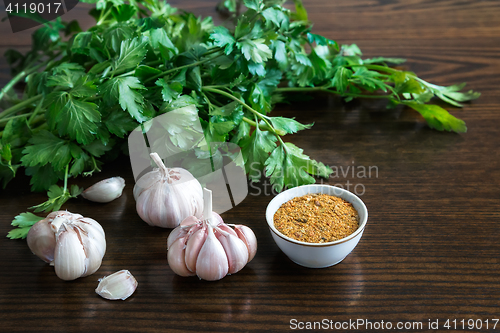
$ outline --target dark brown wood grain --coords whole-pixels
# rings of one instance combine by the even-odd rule
[[[428,331],[428,320],[439,321],[441,329],[446,320],[478,319],[489,320],[491,333],[492,319],[500,318],[500,138],[498,128],[500,124],[500,2],[464,0],[431,1],[427,0],[305,0],[310,20],[315,22],[314,31],[344,43],[357,43],[366,56],[406,57],[405,68],[436,84],[451,84],[467,81],[470,88],[482,92],[482,97],[462,109],[450,108],[451,112],[467,122],[467,134],[442,133],[429,129],[415,112],[406,109],[386,110],[384,103],[368,100],[346,103],[333,96],[313,95],[314,100],[280,106],[275,113],[305,122],[316,122],[312,129],[291,136],[287,139],[303,148],[312,157],[334,167],[361,166],[378,168],[371,178],[359,178],[342,174],[323,181],[332,184],[365,186],[362,198],[369,210],[368,224],[359,245],[342,263],[326,269],[307,269],[292,263],[276,246],[266,225],[265,208],[273,196],[265,183],[250,186],[248,197],[238,206],[222,216],[227,222],[246,224],[255,231],[258,241],[258,254],[241,272],[217,282],[209,282],[175,276],[166,263],[166,240],[169,230],[150,227],[137,216],[132,191],[134,183],[128,160],[124,157],[104,167],[102,173],[73,181],[80,186],[88,186],[101,179],[118,175],[125,177],[127,185],[123,197],[108,204],[95,204],[79,199],[69,201],[64,208],[97,219],[106,231],[108,245],[102,266],[94,275],[69,282],[59,281],[52,268],[31,254],[25,241],[5,239],[13,216],[45,200],[43,194],[29,192],[29,179],[21,176],[0,192],[0,331],[76,332],[81,331],[179,332],[194,331],[290,331],[290,320],[306,321],[367,319],[373,322],[419,321],[423,323],[423,331]],[[94,294],[98,278],[121,269],[129,269],[140,283],[136,293],[127,301],[107,301]],[[24,48],[30,43],[30,32],[12,34],[6,21],[0,24],[0,53],[11,47]],[[179,1],[171,3],[200,15],[215,15],[215,1]],[[81,4],[66,19],[78,19],[85,28],[93,23],[84,15],[90,6]],[[0,61],[0,87],[6,83],[10,75],[3,57]]]

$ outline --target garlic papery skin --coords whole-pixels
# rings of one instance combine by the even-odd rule
[[[203,197],[201,185],[195,177],[187,170],[180,168],[166,168],[161,159],[157,153],[151,153],[151,157],[158,167],[152,171],[147,173],[138,180],[134,188],[134,197],[136,201],[136,209],[140,217],[150,225],[168,228],[174,228],[179,225],[182,220],[189,216],[201,217],[203,208]]]
[[[203,219],[191,216],[182,221],[180,225],[171,232],[167,240],[168,252],[167,257],[169,265],[176,274],[183,276],[197,275],[201,279],[212,281],[221,279],[228,274],[234,274],[243,268],[255,255],[257,247],[257,241],[251,229],[247,227],[239,225],[236,231],[226,224],[218,214],[211,211],[211,201],[206,194]],[[204,194],[208,193],[205,188]]]
[[[94,220],[90,218],[86,218],[79,214],[75,214],[65,211],[58,211],[49,214],[46,218],[36,223],[30,230],[28,234],[28,245],[31,251],[43,260],[53,265],[57,276],[64,280],[73,280],[77,278],[90,275],[99,269],[106,250],[105,234],[103,228]],[[53,239],[49,236],[51,232]]]
[[[98,280],[99,282],[98,286],[95,290],[96,293],[102,297],[109,300],[124,300],[131,296],[135,291],[138,285],[137,281],[131,273],[127,270],[121,270],[109,275],[104,277]]]
[[[123,190],[125,186],[125,180],[120,177],[113,177],[100,181],[86,189],[81,195],[86,199],[94,202],[105,203],[110,202],[116,199],[122,195]]]

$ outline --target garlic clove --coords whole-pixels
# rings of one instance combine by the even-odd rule
[[[55,248],[54,259],[54,263],[56,275],[63,280],[73,280],[82,276],[86,270],[85,263],[86,256],[85,251],[77,233],[71,228],[66,228],[64,223],[59,230],[60,231],[56,236],[57,240],[57,244]],[[67,230],[60,230],[65,229]]]
[[[86,199],[92,201],[102,203],[106,203],[114,200],[121,196],[125,185],[125,180],[120,177],[113,177],[98,182],[90,187],[83,191],[81,195]]]
[[[102,256],[100,256],[100,249],[93,242],[89,242],[85,244],[86,256],[84,263],[85,267],[85,272],[81,275],[82,277],[90,275],[94,273],[100,268],[102,261]]]
[[[228,233],[224,233],[218,232],[216,236],[221,243],[227,256],[229,269],[228,270],[228,274],[233,274],[237,272],[243,268],[247,264],[248,260],[248,250],[244,242],[236,236]]]
[[[171,231],[167,239],[167,250],[170,249],[170,248],[174,241],[175,241],[179,238],[185,237],[192,226],[184,226],[180,225]]]
[[[135,291],[138,285],[137,281],[131,273],[127,270],[121,270],[110,275],[106,276],[99,280],[98,286],[95,290],[96,293],[102,297],[109,300],[124,300],[131,296]]]
[[[200,279],[211,281],[213,281],[221,279],[228,274],[228,261],[222,245],[215,236],[211,225],[207,223],[208,229],[208,234],[206,240],[201,249],[196,262],[196,273]]]
[[[170,247],[167,254],[167,260],[170,267],[177,275],[184,276],[191,276],[195,275],[193,272],[189,271],[184,260],[185,256],[186,241],[186,237],[183,237],[176,240]]]
[[[217,229],[218,228],[232,235],[237,237],[236,231],[231,228],[231,227],[224,223],[220,223],[222,224],[217,225]]]
[[[207,235],[206,229],[207,228],[203,227],[194,232],[189,238],[186,244],[185,257],[186,268],[192,272],[195,272],[196,268],[196,262],[201,249],[206,239]]]
[[[186,226],[192,225],[198,223],[199,220],[198,219],[196,216],[187,216],[179,225]]]
[[[222,218],[219,214],[214,211],[213,210],[211,214],[214,224],[214,225],[218,226],[222,224],[224,224],[224,222]]]
[[[30,229],[27,236],[27,242],[28,246],[33,253],[37,256],[43,260],[48,263],[52,262],[54,258],[54,253],[56,245],[56,239],[55,235],[50,226],[49,220],[47,218],[37,223],[34,224]]]
[[[240,238],[245,244],[248,250],[248,262],[250,262],[255,256],[257,249],[257,240],[255,235],[253,231],[248,227],[244,225],[235,225],[235,230],[237,234],[238,238]]]
[[[104,237],[101,233],[96,233],[91,235],[89,234],[85,237],[81,237],[85,250],[86,257],[85,260],[85,272],[81,276],[86,276],[90,275],[94,273],[98,270],[101,265],[105,250],[105,244]]]
[[[101,225],[96,221],[90,218],[83,218],[79,220],[78,227],[82,229],[86,234],[89,240],[96,245],[97,252],[95,253],[103,257],[106,251],[106,247],[105,234],[103,229]]]

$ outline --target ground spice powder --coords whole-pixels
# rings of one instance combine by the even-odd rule
[[[299,197],[297,197],[281,205],[274,216],[274,224],[277,230],[286,236],[301,241],[313,243],[324,243],[338,240],[348,236],[358,229],[359,225],[359,216],[352,204],[338,197],[325,194],[310,194]]]

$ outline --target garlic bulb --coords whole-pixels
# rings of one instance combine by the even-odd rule
[[[180,225],[171,232],[167,240],[168,253],[167,257],[170,268],[177,274],[181,276],[192,276],[196,275],[201,279],[212,281],[221,279],[228,274],[235,274],[254,258],[257,248],[256,237],[251,229],[242,225],[226,225],[217,213],[211,211],[211,190],[204,189],[204,220],[193,216],[188,217],[182,221]],[[235,227],[234,231],[230,226]]]
[[[121,270],[110,275],[106,276],[99,280],[98,286],[95,290],[96,293],[102,297],[109,300],[124,300],[131,296],[135,291],[138,285],[137,281],[131,273],[127,270]]]
[[[180,168],[166,168],[161,159],[157,153],[151,153],[151,157],[158,167],[142,176],[135,185],[133,193],[136,200],[136,209],[140,217],[150,225],[168,228],[174,228],[185,218],[192,215],[201,218],[203,206],[203,197],[201,185],[187,170]]]
[[[112,201],[116,199],[122,195],[123,188],[125,187],[125,180],[120,177],[112,177],[98,182],[90,187],[83,191],[81,195],[86,199],[92,201],[102,203],[106,203]]]
[[[44,219],[36,223],[29,231],[27,237],[27,242],[30,249],[33,253],[46,262],[48,262],[55,267],[56,276],[64,280],[73,280],[77,278],[90,275],[97,271],[101,264],[106,248],[105,234],[100,224],[90,218],[86,218],[79,214],[75,214],[65,211],[59,211],[51,213]]]

